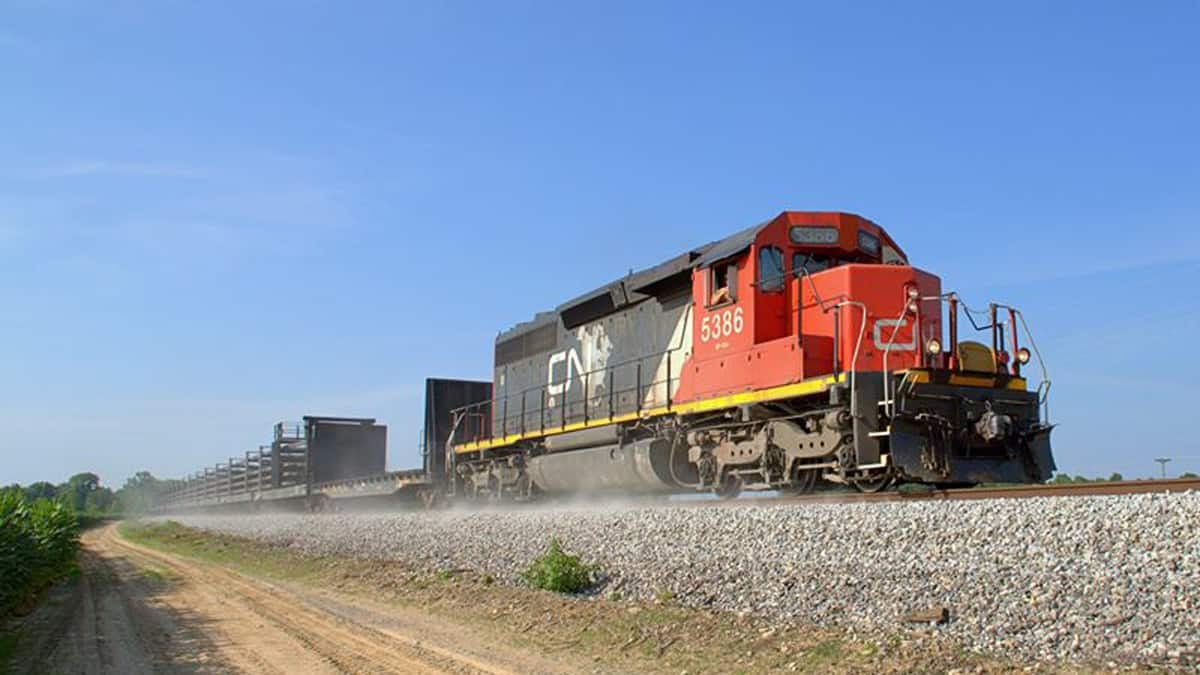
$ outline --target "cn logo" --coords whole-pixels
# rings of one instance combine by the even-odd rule
[[[549,359],[548,370],[547,393],[551,396],[559,396],[570,390],[572,382],[576,376],[585,372],[583,364],[576,349],[572,346],[571,348],[552,354]],[[565,378],[556,377],[556,366],[565,363]],[[560,373],[563,368],[557,368]]]

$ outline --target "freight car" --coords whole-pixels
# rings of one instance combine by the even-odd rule
[[[373,462],[322,474],[306,453],[304,472],[288,473],[289,449],[311,451],[322,425],[374,425],[374,421],[307,417],[304,435],[277,436],[269,453],[234,461],[183,482],[168,501],[168,508],[239,499],[260,502],[266,492],[291,490],[315,505],[329,498],[403,494],[473,500],[531,499],[540,494],[710,492],[730,498],[745,490],[812,491],[822,484],[840,484],[871,492],[899,482],[951,485],[1043,482],[1054,472],[1047,404],[1049,380],[1021,311],[996,302],[974,310],[930,273],[910,265],[904,251],[881,226],[849,212],[789,212],[612,282],[502,332],[495,341],[493,382],[428,379],[421,470],[384,473],[381,449]],[[1024,372],[1036,358],[1041,383],[1032,388]],[[273,484],[262,483],[264,465],[272,472]],[[978,340],[959,339],[969,329]]]
[[[399,499],[432,505],[444,475],[441,452],[425,453],[424,448],[443,448],[449,437],[453,409],[490,396],[491,382],[427,379],[425,425],[420,443],[425,465],[419,469],[386,471],[387,427],[370,418],[304,416],[301,422],[280,422],[274,425],[272,442],[171,483],[157,505],[160,512],[186,509],[237,510],[257,509],[266,506],[277,509],[322,510],[347,501],[363,506],[381,506]]]
[[[976,313],[953,292],[944,292],[937,276],[910,265],[904,251],[881,226],[849,212],[789,212],[600,287],[499,335],[495,345],[494,392],[490,399],[455,411],[454,433],[446,450],[446,493],[474,498],[528,498],[538,493],[702,490],[732,497],[743,489],[809,491],[825,481],[877,492],[896,481],[949,485],[1045,481],[1054,470],[1045,411],[1049,384],[1039,359],[1043,382],[1031,391],[1022,371],[1034,357],[1032,337],[1018,309],[995,303]],[[966,324],[982,333],[982,341],[959,340]]]

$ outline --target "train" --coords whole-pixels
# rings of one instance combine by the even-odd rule
[[[398,472],[382,472],[383,447],[375,420],[312,417],[290,437],[278,426],[273,444],[179,482],[166,501],[175,506],[262,500],[268,492],[289,488],[316,502],[359,494],[418,495],[424,501],[526,501],[553,495],[710,493],[728,499],[748,490],[806,493],[834,484],[872,493],[903,482],[946,486],[1045,482],[1056,469],[1050,444],[1049,377],[1026,319],[1018,307],[994,301],[974,308],[932,273],[914,266],[892,236],[872,220],[847,212],[785,211],[763,222],[614,280],[501,332],[495,339],[491,381],[432,379],[426,381],[425,424],[421,444],[422,468]],[[305,467],[292,474],[281,471],[288,448],[302,449]]]

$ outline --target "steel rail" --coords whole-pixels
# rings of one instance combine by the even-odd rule
[[[891,491],[876,493],[834,492],[819,492],[801,495],[785,495],[727,500],[699,500],[679,503],[700,506],[749,506],[824,503],[894,502],[940,500],[964,500],[1051,497],[1103,496],[1138,494],[1200,492],[1200,479],[1180,478],[1084,483],[1027,485],[942,489],[916,489],[909,491]]]

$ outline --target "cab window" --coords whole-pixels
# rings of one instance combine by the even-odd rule
[[[737,270],[736,262],[731,261],[726,263],[715,264],[710,268],[709,277],[709,307],[736,302]]]
[[[784,271],[783,254],[780,249],[772,246],[766,246],[759,249],[759,272],[758,285],[761,291],[768,292],[773,292],[782,290],[784,286]]]

